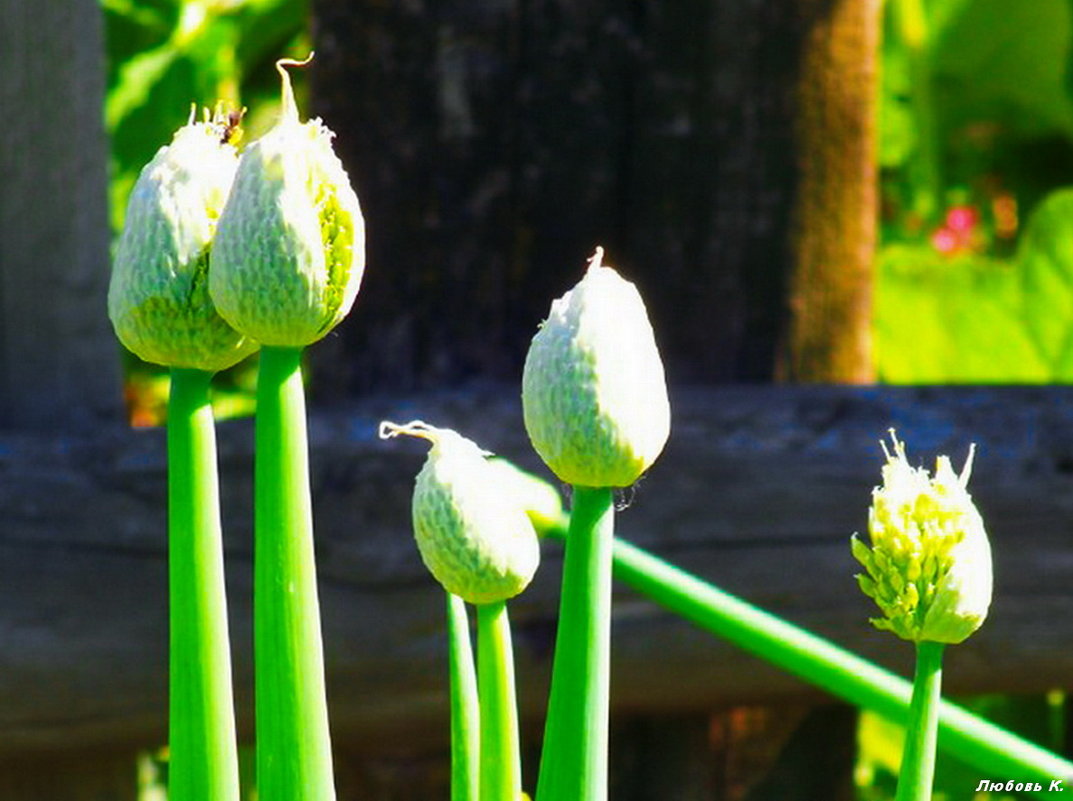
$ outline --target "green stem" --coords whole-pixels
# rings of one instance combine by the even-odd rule
[[[256,733],[256,754],[259,800],[264,801],[331,801],[335,796],[326,697],[320,621],[315,569],[304,394],[300,365],[301,349],[266,347],[261,350],[258,382],[255,453],[254,633]]]
[[[239,801],[239,778],[234,716],[213,413],[209,400],[211,372],[172,368],[167,424],[168,464],[170,671],[169,700],[169,797],[175,801]]]
[[[944,645],[936,642],[918,642],[916,650],[916,663],[906,739],[896,792],[896,801],[927,801],[931,798],[936,754],[939,703],[941,696],[942,660]]]
[[[447,592],[448,610],[447,615],[448,625],[451,716],[451,801],[479,801],[480,741],[480,708],[476,673],[469,631],[468,617],[463,599]]]
[[[611,565],[614,512],[611,489],[575,486],[564,560],[560,608],[547,719],[537,792],[537,801],[605,801],[607,794],[607,760],[610,660]]]
[[[477,605],[478,645],[478,682],[480,697],[480,801],[518,801],[521,793],[521,770],[513,655],[509,620],[505,602]]]
[[[910,682],[830,642],[758,608],[618,538],[613,545],[615,577],[679,616],[853,705],[870,709],[895,722],[906,723],[912,690]],[[938,747],[990,775],[1005,776],[1042,783],[1043,791],[1036,794],[1045,796],[1053,778],[1073,776],[1073,763],[947,701],[940,700]],[[550,535],[562,538],[565,529],[561,526]]]

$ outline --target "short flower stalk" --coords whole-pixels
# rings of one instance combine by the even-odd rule
[[[501,491],[502,469],[488,458],[492,455],[452,430],[433,427],[419,420],[402,425],[386,422],[380,424],[380,438],[388,439],[403,435],[427,440],[433,445],[415,483],[412,505],[413,528],[418,550],[427,568],[450,595],[448,628],[451,646],[453,798],[474,798],[472,755],[475,741],[480,754],[476,796],[480,801],[518,801],[523,791],[512,641],[506,602],[528,586],[539,564],[539,545],[535,531],[518,493]],[[466,654],[468,642],[460,635],[465,625],[465,607],[454,598],[474,604],[477,610],[477,704],[473,701]],[[479,719],[479,736],[474,738],[471,730],[474,705]]]
[[[512,639],[506,601],[497,601],[477,606],[478,656],[478,685],[480,704],[480,761],[481,769],[479,798],[483,801],[518,801],[522,791],[520,744]]]
[[[451,801],[480,801],[480,770],[481,714],[477,678],[465,601],[457,595],[446,593],[450,707],[451,775]]]

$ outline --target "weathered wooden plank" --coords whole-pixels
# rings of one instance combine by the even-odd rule
[[[928,389],[727,387],[674,391],[675,427],[667,450],[619,518],[619,533],[732,591],[906,674],[912,649],[868,627],[869,605],[855,586],[847,536],[864,528],[870,489],[879,479],[879,439],[894,425],[921,461],[945,450],[959,463],[972,440],[979,446],[971,488],[990,525],[996,560],[996,593],[992,617],[980,633],[948,656],[946,684],[953,692],[1035,690],[1066,685],[1073,669],[1071,598],[1073,499],[1073,388]],[[0,751],[158,741],[163,737],[166,681],[165,538],[163,432],[112,428],[80,435],[0,435]],[[355,752],[411,753],[415,742],[445,736],[445,669],[442,597],[422,568],[411,540],[408,517],[409,487],[424,455],[420,444],[376,440],[377,421],[419,418],[465,430],[484,445],[533,468],[538,465],[524,437],[516,387],[485,387],[455,394],[399,399],[376,398],[311,416],[314,486],[328,679],[336,741]],[[619,587],[615,609],[614,704],[620,712],[685,712],[727,703],[813,695],[796,680],[713,639]],[[220,444],[239,713],[246,731],[250,721],[250,479],[252,428],[247,420],[220,425]],[[549,544],[537,581],[512,607],[525,725],[540,727],[554,627],[559,548]]]
[[[51,427],[90,420],[103,413],[120,414],[119,351],[104,311],[109,271],[109,232],[107,210],[107,145],[103,124],[104,52],[100,5],[94,0],[60,3],[27,3],[20,0],[0,0],[0,51],[4,56],[4,68],[0,73],[0,107],[6,110],[0,131],[0,425]]]

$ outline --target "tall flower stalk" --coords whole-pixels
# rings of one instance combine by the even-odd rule
[[[564,563],[559,619],[537,796],[538,801],[604,801],[607,796],[607,760],[610,672],[611,582],[614,512],[612,488],[632,485],[660,454],[669,434],[670,414],[662,363],[642,299],[635,286],[602,264],[603,249],[597,249],[581,282],[553,304],[548,317],[532,341],[523,370],[522,392],[525,426],[535,449],[559,480],[572,485],[573,499]]]
[[[212,252],[214,267],[209,276],[209,293],[224,320],[262,346],[258,383],[255,446],[254,638],[257,777],[261,801],[329,801],[335,796],[316,579],[305,406],[301,361],[303,348],[324,336],[347,314],[355,299],[364,268],[364,224],[358,200],[331,145],[332,134],[318,121],[300,121],[286,67],[307,63],[284,60],[277,63],[282,82],[282,115],[275,127],[243,151],[233,189],[221,214]]]
[[[258,793],[263,801],[300,799],[321,800],[335,798],[315,565],[304,395],[299,348],[263,348],[257,386],[254,481],[255,504],[254,605],[255,704]]]
[[[214,426],[209,390],[212,374],[205,371],[176,368],[172,370],[167,427],[168,455],[169,524],[170,693],[169,708],[169,797],[181,801],[207,798],[216,801],[239,801],[239,781],[228,632]]]
[[[120,341],[142,359],[170,367],[171,380],[167,424],[168,484],[169,637],[169,797],[174,801],[239,801],[239,781],[228,632],[214,424],[209,392],[213,372],[231,366],[256,349],[256,344],[230,327],[217,312],[208,294],[209,253],[219,213],[228,195],[236,169],[237,154],[230,141],[237,133],[231,116],[220,111],[197,122],[194,115],[143,169],[132,192],[109,286],[108,311]]]

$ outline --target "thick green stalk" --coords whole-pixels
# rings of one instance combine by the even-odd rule
[[[167,428],[168,455],[170,672],[169,701],[169,797],[174,801],[239,801],[239,777],[233,703],[213,412],[208,398],[212,373],[196,370],[172,369]]]
[[[875,711],[895,722],[906,723],[913,688],[908,681],[834,644],[758,608],[618,538],[613,544],[615,577],[666,608],[706,630],[852,704]],[[1036,795],[1047,795],[1052,779],[1073,776],[1073,763],[943,699],[939,705],[938,747],[988,774],[1041,783],[1043,790]],[[546,532],[552,536],[563,537],[565,526]]]
[[[941,696],[941,689],[943,644],[925,641],[917,644],[915,672],[904,751],[897,784],[896,801],[927,801],[931,798],[936,754],[939,704]]]
[[[480,751],[480,709],[477,680],[470,637],[468,617],[463,598],[446,592],[447,600],[451,718],[451,801],[479,801]]]
[[[604,801],[607,797],[607,763],[610,663],[611,567],[614,513],[612,490],[575,486],[564,560],[560,608],[549,703],[537,791],[537,801]]]
[[[304,394],[298,348],[264,347],[261,352],[257,392],[255,474],[254,617],[257,793],[260,801],[331,801],[335,798],[325,685],[322,642],[315,569]]]
[[[478,643],[478,684],[480,699],[480,801],[518,801],[521,793],[521,768],[513,653],[509,621],[505,601],[477,606]]]

